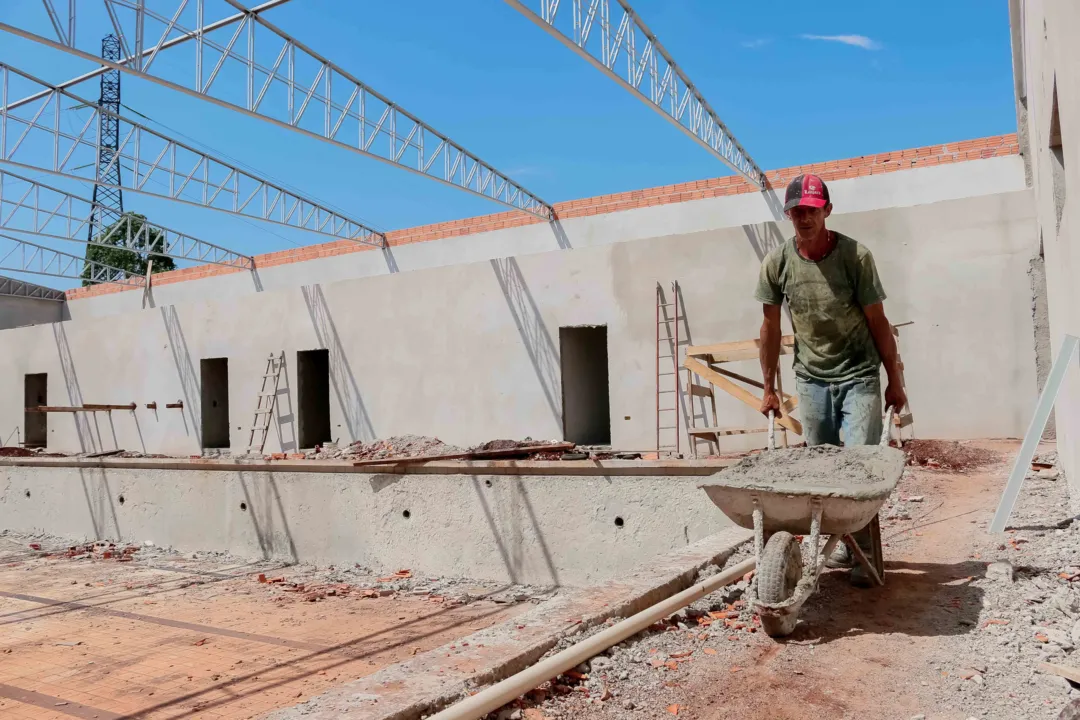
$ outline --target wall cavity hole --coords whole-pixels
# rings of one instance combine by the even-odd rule
[[[242,511],[246,511],[247,509],[247,505],[245,502],[241,502],[240,504],[240,508]]]
[[[30,490],[26,490],[25,493],[24,492],[26,498],[30,498],[31,497],[31,493]]]
[[[624,526],[624,520],[621,516],[617,516],[614,521],[615,525],[620,528]]]
[[[409,510],[404,510],[402,514],[404,519],[408,519],[412,516]]]
[[[120,505],[123,505],[125,502],[125,498],[122,494],[118,497],[118,501]]]
[[[486,479],[485,482],[486,487],[492,487],[492,482],[490,479]]]

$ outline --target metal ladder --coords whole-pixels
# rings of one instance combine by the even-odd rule
[[[656,447],[657,453],[665,452],[678,454],[680,450],[680,424],[681,402],[679,362],[679,324],[682,318],[679,314],[679,286],[677,281],[670,284],[671,302],[666,302],[662,285],[658,282],[656,286]],[[673,441],[666,441],[665,431],[674,431]],[[670,371],[666,370],[670,359]]]
[[[266,370],[262,377],[262,383],[258,395],[257,406],[254,413],[254,420],[250,432],[247,454],[262,454],[272,419],[273,412],[275,408],[281,372],[284,366],[285,355],[283,351],[278,354],[269,354],[267,361]],[[260,433],[258,442],[256,445],[256,433]],[[267,385],[272,379],[272,387],[268,389]]]

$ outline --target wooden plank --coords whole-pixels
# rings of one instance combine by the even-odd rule
[[[72,412],[86,412],[86,408],[80,407],[52,406],[36,406],[24,408],[26,412]]]
[[[759,433],[768,432],[768,428],[730,428],[708,427],[702,427],[698,428],[692,428],[688,429],[688,433],[692,435],[705,434],[726,436]]]
[[[730,362],[740,360],[755,359],[759,357],[760,339],[749,340],[698,346],[689,346],[686,351],[686,356],[703,359],[712,363]],[[786,335],[781,337],[780,355],[793,354],[794,335]]]
[[[713,390],[708,386],[693,384],[689,384],[689,390],[691,395],[701,397],[713,397]]]
[[[714,369],[709,367],[697,359],[688,356],[684,362],[684,366],[707,381],[756,410],[760,409],[761,399],[742,387],[736,384]],[[798,421],[787,414],[785,407],[786,403],[781,408],[781,417],[775,419],[777,423],[797,433],[802,436],[802,426]]]
[[[750,385],[759,389],[764,390],[764,384],[761,382],[743,375],[718,367],[712,368],[712,369],[730,378],[735,379]],[[792,396],[779,390],[779,393],[782,398],[791,398]]]
[[[116,449],[90,453],[84,456],[86,458],[90,458],[107,457],[120,454],[126,451],[122,449]]]
[[[1076,683],[1080,683],[1080,669],[1064,665],[1043,662],[1038,666],[1042,672],[1057,675]]]
[[[544,444],[485,451],[473,451],[436,455],[413,457],[396,457],[356,461],[351,464],[355,466],[363,466],[393,464],[408,464],[442,460],[467,459],[487,459],[531,454],[537,452],[546,452],[570,450],[576,447],[575,443],[569,442]]]

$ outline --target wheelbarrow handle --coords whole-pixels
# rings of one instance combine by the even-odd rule
[[[894,408],[890,405],[886,409],[884,425],[879,445],[885,447],[889,445],[890,437],[890,432],[893,420],[894,412]]]

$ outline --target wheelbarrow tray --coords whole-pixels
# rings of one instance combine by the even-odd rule
[[[819,446],[812,448],[796,448],[772,451],[743,459],[736,465],[719,472],[701,487],[726,516],[741,527],[752,529],[754,506],[760,507],[765,531],[769,533],[784,530],[801,536],[810,533],[814,506],[819,503],[822,511],[820,532],[824,534],[847,534],[860,530],[874,517],[898,483],[906,462],[903,452],[891,447],[861,446],[846,448]]]

